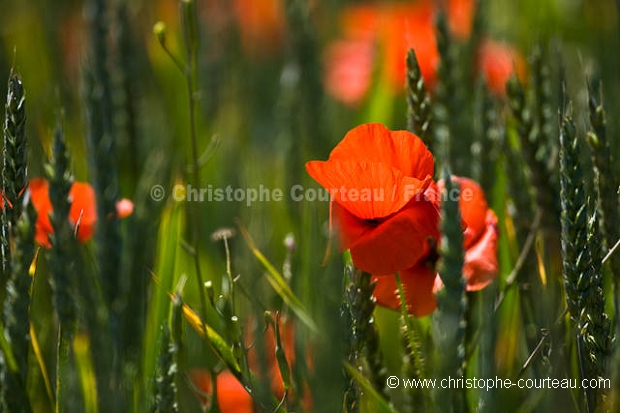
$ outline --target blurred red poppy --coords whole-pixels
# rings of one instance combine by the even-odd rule
[[[447,14],[448,24],[452,35],[461,40],[466,40],[470,37],[475,9],[476,4],[476,0],[449,0],[447,4]]]
[[[405,57],[409,49],[414,49],[427,89],[432,91],[435,84],[440,57],[436,45],[435,18],[440,2],[424,1],[413,2],[373,3],[356,4],[344,9],[340,21],[343,37],[328,45],[324,56],[325,64],[324,85],[328,94],[347,105],[355,106],[361,103],[370,89],[374,70],[385,79],[390,91],[395,94],[404,93],[406,77]],[[514,69],[523,81],[525,70],[525,62],[516,50],[508,45],[485,39],[480,45],[477,54],[477,70],[484,75],[492,92],[501,96],[505,94],[504,85]],[[471,33],[475,2],[471,0],[448,0],[446,4],[447,23],[451,33],[458,41],[466,41]]]
[[[242,46],[246,54],[253,58],[262,59],[273,56],[277,52],[281,50],[285,36],[286,27],[284,3],[280,0],[262,0],[258,1],[250,0],[233,0],[233,5],[240,32]]]
[[[431,2],[415,2],[413,3],[379,4],[360,4],[345,9],[341,17],[344,38],[336,41],[327,47],[325,55],[326,68],[325,77],[325,86],[328,93],[347,104],[354,105],[360,102],[370,87],[374,61],[380,56],[380,68],[384,69],[386,78],[391,90],[399,91],[404,90],[406,68],[405,59],[407,51],[411,48],[415,48],[423,78],[431,86],[435,80],[435,72],[439,57],[436,47],[433,22],[433,8]]]
[[[216,380],[218,408],[221,413],[250,413],[254,412],[253,400],[243,386],[230,371],[226,370],[218,374]],[[197,368],[189,371],[189,377],[197,391],[195,392],[201,403],[204,411],[210,409],[212,403],[211,399],[213,391],[211,375],[209,371]]]
[[[514,72],[521,81],[524,81],[526,77],[526,64],[524,59],[516,49],[507,44],[494,41],[486,38],[482,42],[478,51],[477,63],[478,69],[484,76],[490,91],[499,96],[506,96],[505,84]]]
[[[69,214],[69,219],[71,226],[77,229],[76,234],[77,239],[81,242],[87,242],[93,234],[97,217],[95,195],[93,188],[87,183],[79,182],[74,182],[70,190],[69,196],[71,201],[71,206]],[[37,212],[36,232],[35,237],[36,242],[47,248],[52,247],[48,236],[54,231],[48,215],[53,211],[48,192],[49,188],[49,182],[42,178],[35,178],[30,181],[28,188],[29,188],[32,203]],[[130,200],[122,199],[117,202],[117,218],[123,218],[131,214],[133,210],[133,204]]]

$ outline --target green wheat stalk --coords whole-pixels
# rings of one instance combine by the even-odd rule
[[[501,133],[499,129],[499,119],[497,106],[487,89],[485,84],[482,80],[478,83],[477,92],[477,100],[474,108],[475,112],[474,118],[478,121],[474,122],[475,134],[474,142],[472,144],[472,175],[485,191],[488,195],[490,193],[495,184],[496,174],[495,168],[498,163]]]
[[[24,90],[19,75],[11,74],[8,83],[7,101],[5,107],[5,118],[3,127],[4,143],[2,178],[2,203],[1,232],[0,252],[2,256],[2,272],[0,278],[0,286],[3,286],[6,280],[11,259],[10,254],[10,227],[15,224],[21,213],[25,188],[27,184],[26,169],[27,169],[26,156],[27,141],[25,137],[26,109]],[[13,208],[6,208],[7,202]]]
[[[72,344],[77,328],[77,312],[76,303],[74,298],[76,294],[75,281],[72,276],[75,272],[74,259],[72,255],[75,250],[76,241],[68,218],[71,205],[69,194],[73,182],[73,178],[70,170],[70,158],[61,129],[58,127],[54,135],[51,163],[46,171],[49,179],[49,196],[53,211],[49,216],[53,231],[50,237],[52,247],[49,251],[50,282],[53,294],[53,302],[59,325],[59,330],[57,354],[56,399],[56,408],[58,412],[69,411],[76,408],[77,387],[73,386],[75,381],[75,372],[72,354]]]
[[[118,303],[113,305],[118,298],[120,282],[118,278],[120,272],[121,240],[118,220],[109,218],[116,216],[116,202],[118,198],[118,183],[116,141],[114,122],[113,90],[110,69],[111,57],[108,36],[110,26],[109,11],[104,0],[90,0],[90,11],[89,16],[91,51],[90,61],[85,73],[85,98],[87,114],[87,145],[89,156],[89,163],[97,205],[97,226],[95,234],[95,242],[100,281],[108,305],[112,312],[112,331],[118,331]]]
[[[27,184],[26,169],[26,153],[27,141],[25,137],[25,126],[26,120],[25,99],[23,86],[18,75],[12,74],[9,79],[7,101],[5,108],[4,139],[3,185],[5,200],[11,204],[13,208],[4,208],[9,216],[9,221],[14,224],[21,214],[24,194],[24,190]]]
[[[407,304],[404,298],[405,294],[400,275],[398,272],[395,276],[399,296],[401,297],[399,322],[403,346],[402,366],[401,370],[406,378],[413,379],[424,379],[426,376],[426,362],[420,339],[421,334],[416,330],[413,317],[408,313]],[[407,409],[412,409],[414,405],[421,412],[427,411],[430,403],[427,391],[413,386],[405,391],[405,397],[404,404]]]
[[[560,162],[562,246],[563,274],[567,301],[572,323],[576,329],[579,361],[582,378],[588,379],[604,377],[611,341],[610,334],[610,322],[604,311],[605,304],[604,300],[598,222],[596,214],[589,220],[588,202],[583,184],[583,175],[580,164],[580,147],[574,123],[568,114],[563,121],[560,136]],[[594,411],[601,398],[597,389],[585,389],[587,411]]]
[[[377,392],[389,401],[386,386],[386,380],[384,367],[378,344],[378,336],[372,315],[375,307],[375,301],[372,295],[375,286],[371,281],[370,275],[348,264],[345,268],[345,283],[343,314],[349,327],[348,363],[367,376]],[[360,385],[354,377],[350,377],[344,393],[343,406],[346,412],[360,412],[360,399],[362,392]]]
[[[588,84],[588,96],[589,118],[591,127],[587,135],[587,141],[591,150],[592,160],[594,168],[595,180],[597,191],[597,208],[600,218],[603,237],[602,243],[608,251],[620,236],[620,232],[616,229],[620,218],[618,210],[619,201],[617,191],[619,183],[612,171],[613,159],[611,155],[610,144],[607,134],[606,119],[606,114],[602,101],[602,92],[600,88],[598,98]],[[615,335],[619,332],[620,318],[620,255],[616,253],[609,256],[609,268],[611,269],[614,301],[614,311]],[[610,366],[617,366],[620,359],[620,352],[616,348]],[[620,370],[616,367],[611,368],[612,382],[620,378]],[[614,399],[618,400],[618,396],[614,394]]]
[[[23,207],[23,199],[27,183],[26,168],[27,170],[26,153],[27,142],[25,136],[26,109],[23,85],[18,75],[11,73],[9,79],[3,131],[4,145],[3,158],[1,203],[3,207],[0,216],[0,252],[1,256],[0,281],[0,299],[3,303],[4,312],[3,316],[5,339],[12,344],[13,356],[18,366],[19,371],[12,371],[4,355],[0,355],[0,407],[14,411],[31,411],[26,392],[26,379],[28,351],[29,327],[28,307],[30,300],[28,285],[30,278],[28,274],[29,262],[26,268],[25,278],[20,264],[27,260],[29,249],[26,244],[20,252],[19,245],[27,243],[27,231],[24,227],[28,222],[29,217],[24,217],[24,223],[18,223]],[[11,239],[16,243],[11,247]]]
[[[414,50],[410,49],[407,54],[406,60],[407,68],[407,101],[408,105],[407,120],[407,129],[418,136],[425,142],[427,147],[432,151],[433,147],[433,141],[431,107],[430,97],[427,93],[425,85],[417,59]]]
[[[531,74],[533,88],[532,89],[535,105],[533,109],[533,116],[536,127],[536,136],[535,141],[539,146],[535,155],[538,162],[553,159],[555,150],[557,150],[557,137],[554,133],[557,123],[556,117],[552,108],[554,103],[551,79],[551,68],[549,63],[548,52],[544,50],[541,46],[536,46],[530,58],[532,70]],[[547,166],[547,170],[557,179],[557,171],[554,164],[552,163]]]
[[[458,187],[452,181],[448,172],[444,169],[445,193],[453,195],[442,201],[441,244],[441,258],[439,272],[444,287],[436,293],[437,307],[432,317],[433,332],[436,346],[436,353],[435,362],[437,378],[456,377],[462,377],[464,372],[466,320],[465,315],[468,303],[465,291],[465,281],[462,275],[462,269],[464,264],[463,237],[457,192]],[[434,401],[440,412],[467,412],[467,404],[464,389],[435,389]]]
[[[601,96],[597,97],[588,86],[589,97],[588,102],[591,129],[587,135],[587,141],[591,150],[597,190],[597,203],[602,228],[607,251],[620,237],[620,232],[617,227],[620,220],[618,191],[619,183],[612,171],[613,160],[607,135],[606,118]],[[609,259],[610,266],[613,277],[615,309],[615,319],[618,320],[620,312],[619,306],[620,294],[620,254],[612,254]]]
[[[157,375],[155,382],[155,391],[151,413],[174,413],[178,412],[178,406],[176,398],[177,390],[175,381],[177,369],[176,358],[177,348],[171,337],[170,328],[165,323],[161,329],[161,347],[158,360]]]
[[[434,136],[433,138],[435,149],[436,158],[451,164],[450,136],[454,125],[454,119],[450,117],[454,111],[453,109],[456,104],[455,97],[458,82],[456,72],[456,51],[452,44],[447,25],[445,12],[439,11],[436,22],[437,36],[437,48],[441,58],[438,70],[438,81],[436,87],[436,98],[432,106],[433,132]]]
[[[535,203],[542,208],[543,214],[541,228],[546,232],[552,234],[557,233],[558,224],[557,217],[558,208],[555,201],[557,192],[555,185],[550,182],[548,168],[546,164],[547,158],[540,158],[537,154],[544,144],[541,139],[532,108],[528,105],[524,88],[518,78],[513,74],[506,84],[509,105],[516,122],[516,128],[522,153],[529,172],[530,183],[534,190]]]
[[[20,412],[28,412],[32,411],[27,393],[28,365],[28,358],[30,347],[30,318],[29,314],[30,298],[30,289],[33,282],[29,272],[35,253],[34,240],[36,212],[29,201],[20,219],[12,229],[14,240],[14,248],[10,271],[10,276],[7,283],[7,294],[4,304],[3,320],[5,337],[11,348],[19,371],[3,371],[0,390],[0,407],[1,411]]]

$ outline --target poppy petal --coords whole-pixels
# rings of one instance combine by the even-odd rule
[[[368,221],[358,218],[336,202],[332,202],[331,211],[333,218],[333,223],[339,236],[338,238],[340,242],[339,246],[341,251],[348,250],[365,232],[373,229],[374,225]]]
[[[424,316],[430,314],[436,307],[436,303],[433,291],[434,282],[436,275],[425,263],[420,263],[415,266],[406,270],[400,271],[401,280],[409,313],[418,316]],[[377,304],[389,308],[396,310],[400,310],[400,298],[397,287],[395,277],[391,275],[383,275],[381,276],[373,276],[372,280],[376,282],[375,288],[373,294],[377,300]]]
[[[331,193],[334,200],[358,218],[372,220],[386,217],[400,210],[415,196],[426,189],[432,180],[431,176],[426,176],[424,180],[404,176],[401,171],[381,163],[377,163],[350,161],[330,161],[311,161],[306,164],[307,171],[313,178]]]
[[[459,206],[461,218],[465,225],[463,245],[465,249],[469,248],[485,231],[487,225],[486,218],[488,206],[483,189],[474,181],[468,178],[455,176],[451,176],[451,180],[459,185]],[[445,184],[443,180],[439,180],[437,185],[444,198],[451,195],[445,193]]]
[[[381,124],[375,123],[370,123],[357,126],[349,131],[338,145],[334,148],[330,154],[329,160],[351,160],[381,163],[397,169],[404,175],[422,180],[434,174],[434,160],[432,155],[420,138],[408,131],[391,131]]]
[[[388,274],[397,272],[403,269],[412,267],[425,255],[429,252],[428,237],[439,238],[438,226],[439,214],[436,207],[432,202],[412,200],[407,206],[393,216],[379,224],[374,228],[363,233],[359,238],[350,248],[353,261],[357,267],[372,274]]]
[[[71,208],[69,214],[69,219],[73,227],[77,227],[77,237],[81,242],[85,242],[91,238],[93,234],[95,224],[97,219],[97,215],[94,190],[88,183],[78,182],[74,182],[70,190]]]
[[[40,178],[33,178],[29,183],[28,187],[30,192],[30,195],[33,206],[37,212],[37,220],[35,226],[35,241],[46,248],[50,248],[51,244],[48,237],[53,231],[49,217],[52,207],[48,194],[49,184],[47,180]]]
[[[492,210],[487,210],[487,226],[485,232],[476,243],[466,250],[465,255],[465,261],[463,271],[463,275],[467,282],[466,287],[468,291],[477,291],[485,287],[492,282],[498,272],[498,263],[496,254],[498,233],[497,226],[497,218]]]

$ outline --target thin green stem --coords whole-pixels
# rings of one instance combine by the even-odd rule
[[[72,373],[71,358],[71,344],[74,334],[72,326],[60,325],[59,330],[57,353],[57,365],[56,388],[56,413],[61,413],[71,411],[71,407],[75,404],[73,400],[75,396],[71,393],[72,387],[67,385],[66,381],[69,380]]]
[[[188,94],[189,128],[192,161],[191,182],[192,186],[199,187],[199,171],[198,164],[199,156],[196,132],[196,119],[195,108],[197,55],[197,43],[198,39],[196,31],[196,3],[192,0],[181,0],[181,9],[182,23],[187,56],[187,64],[185,68],[185,77]],[[201,227],[199,204],[196,202],[190,202],[191,232],[191,242],[194,250],[193,257],[200,302],[201,317],[203,321],[204,334],[207,340],[209,336],[207,329],[207,302],[204,290],[204,284],[201,270],[199,253],[200,249],[200,242],[199,231]]]

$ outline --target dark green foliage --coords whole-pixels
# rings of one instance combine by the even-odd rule
[[[406,60],[407,66],[407,101],[408,105],[407,120],[407,129],[421,138],[425,143],[429,150],[433,151],[433,136],[431,118],[431,103],[429,95],[427,93],[424,81],[414,50],[409,49]]]
[[[464,375],[465,339],[466,326],[465,314],[467,306],[467,297],[465,293],[465,280],[462,273],[464,263],[463,242],[463,233],[461,227],[461,217],[458,205],[458,192],[448,173],[444,172],[443,177],[445,181],[445,192],[452,195],[442,201],[441,245],[441,260],[438,272],[444,285],[436,294],[437,308],[432,316],[433,334],[436,346],[435,366],[436,366],[435,376],[439,379],[449,377],[460,377]],[[443,412],[466,412],[466,401],[464,389],[435,389],[434,401],[439,410]]]
[[[563,121],[560,136],[560,162],[562,246],[563,273],[568,307],[577,336],[577,348],[581,376],[588,379],[604,377],[611,341],[609,320],[604,311],[605,306],[603,290],[598,222],[596,214],[589,220],[590,213],[583,183],[583,174],[580,164],[580,147],[574,123],[568,115]],[[586,389],[585,394],[588,411],[594,411],[600,402],[600,393],[595,389]]]

